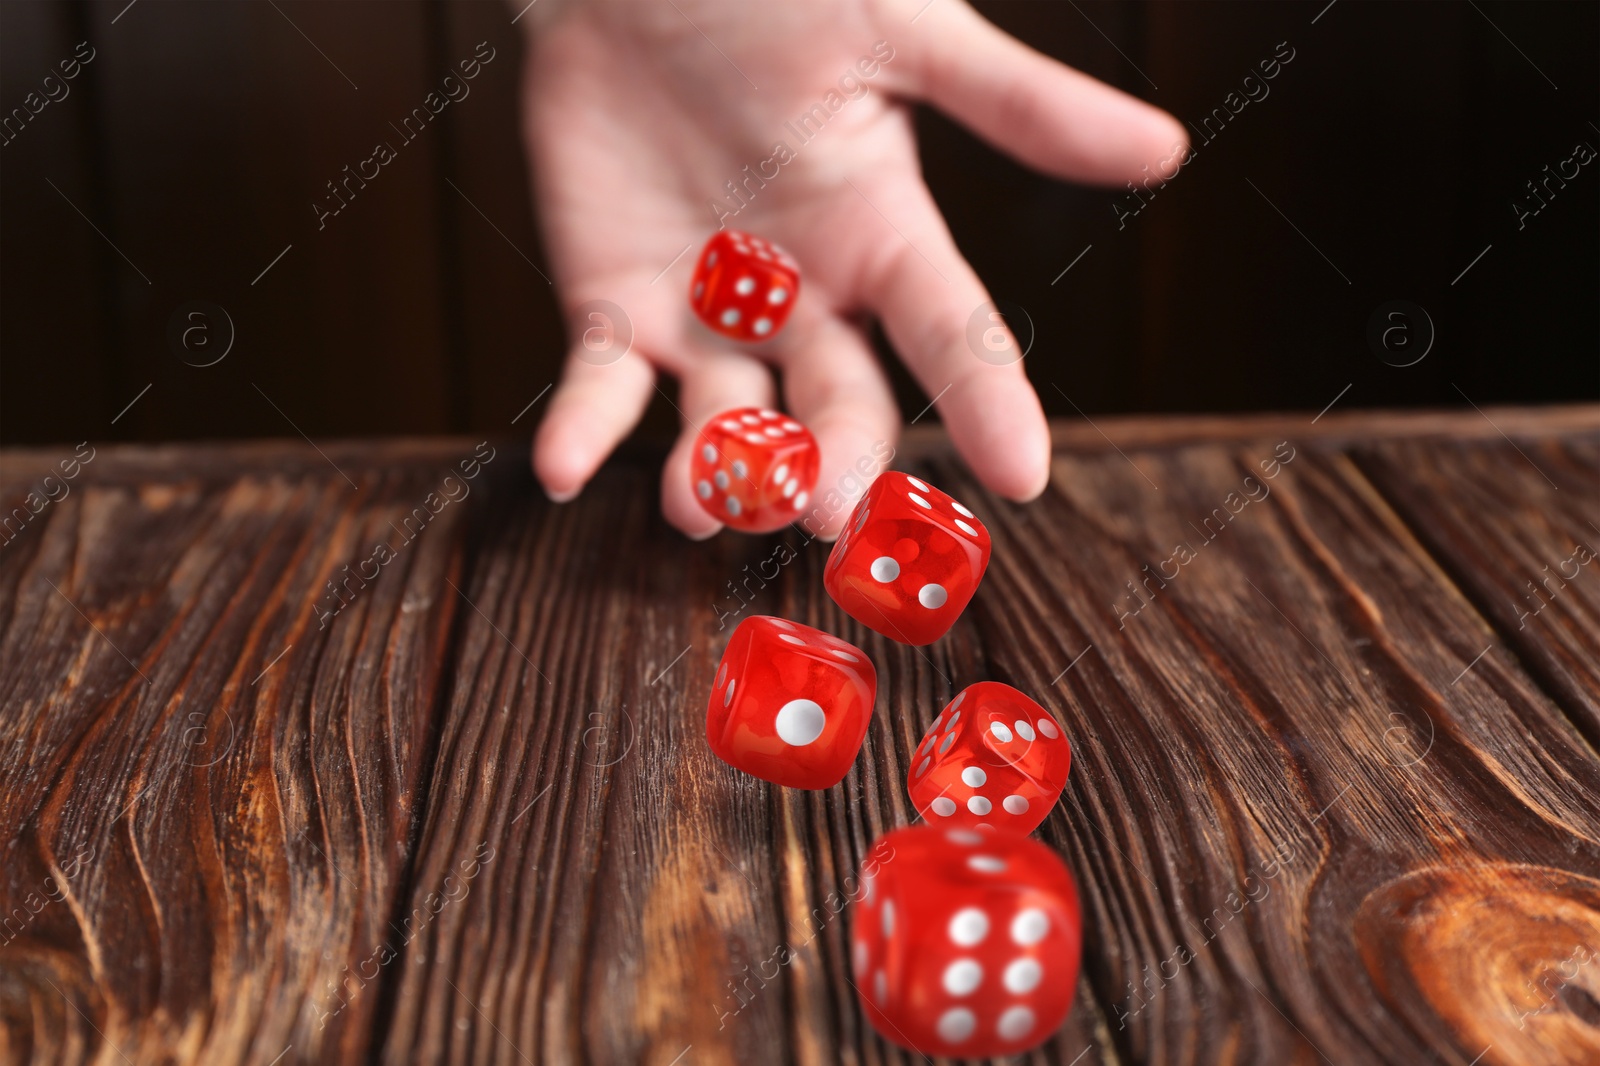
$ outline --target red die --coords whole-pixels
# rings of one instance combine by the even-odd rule
[[[971,510],[920,479],[891,470],[877,479],[857,504],[830,555],[823,580],[828,592],[847,613],[878,633],[906,644],[925,645],[941,637],[959,616],[978,587],[990,557],[990,536]]]
[[[775,411],[753,408],[729,410],[709,420],[696,438],[690,474],[696,497],[709,514],[732,527],[753,532],[777,530],[799,518],[819,475],[820,453],[814,437],[802,424]]]
[[[1042,824],[1064,789],[1070,769],[1071,748],[1058,723],[1046,710],[1017,690],[999,682],[979,682],[964,689],[943,709],[914,753],[907,787],[914,806],[929,822],[1028,833]]]
[[[770,616],[752,616],[740,624],[730,638],[712,688],[707,715],[707,736],[713,752],[728,764],[760,778],[789,787],[823,790],[840,782],[859,752],[875,704],[876,671],[864,651],[819,630]]]
[[[762,239],[736,230],[724,230],[713,235],[704,247],[691,282],[690,302],[697,315],[713,330],[738,340],[761,341],[775,335],[785,322],[796,299],[800,281],[798,264],[783,249]]]
[[[1027,836],[922,826],[897,830],[882,837],[875,849],[876,867],[863,877],[863,893],[852,909],[852,952],[857,991],[866,1016],[884,1037],[927,1055],[977,1058],[1017,1054],[1045,1041],[1064,1022],[1072,1003],[1079,965],[1081,934],[1079,901],[1073,877],[1060,858],[1049,848]]]

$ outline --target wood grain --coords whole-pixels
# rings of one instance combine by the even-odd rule
[[[1522,451],[1496,442],[1421,445],[1413,441],[1395,441],[1357,450],[1356,455],[1452,577],[1596,747],[1600,749],[1600,431],[1589,435],[1527,443]]]
[[[862,1022],[849,981],[847,898],[875,837],[914,818],[903,788],[907,756],[940,706],[962,686],[991,677],[1030,691],[1065,723],[1076,752],[1068,794],[1040,831],[1076,871],[1085,907],[1086,953],[1074,1015],[1030,1063],[1348,1062],[1579,1063],[1600,1050],[1600,756],[1584,731],[1596,694],[1586,571],[1523,631],[1494,610],[1493,593],[1592,517],[1595,409],[1489,413],[1517,444],[1460,420],[1340,416],[1256,419],[1229,438],[1218,424],[1128,420],[1060,427],[1052,488],[1034,505],[1011,505],[981,492],[935,436],[914,435],[900,460],[968,502],[995,534],[995,556],[979,596],[948,637],[923,650],[887,642],[841,614],[820,586],[826,548],[796,532],[688,543],[656,515],[656,454],[625,452],[571,505],[546,503],[512,446],[325,630],[317,630],[315,590],[413,507],[474,444],[455,441],[104,450],[0,555],[0,840],[0,1061],[280,1061],[912,1064]],[[719,763],[701,740],[709,678],[737,619],[759,612],[792,617],[860,644],[879,667],[879,700],[861,757],[839,787],[815,794],[771,787]],[[0,499],[16,501],[60,458],[47,451],[0,455]],[[46,877],[66,891],[31,914]],[[1519,448],[1555,481],[1541,491]]]
[[[1395,994],[1374,969],[1400,931],[1436,948],[1421,917],[1402,909],[1388,925],[1351,926],[1372,899],[1426,873],[1459,897],[1511,866],[1544,887],[1540,892],[1476,891],[1502,901],[1520,936],[1544,927],[1557,903],[1594,921],[1584,898],[1557,887],[1600,872],[1600,773],[1594,752],[1506,649],[1346,456],[1305,446],[1268,481],[1258,464],[1275,453],[1272,442],[1192,447],[1170,452],[1062,456],[1045,504],[991,516],[996,558],[977,607],[996,677],[1047,694],[1058,670],[1093,646],[1052,690],[1075,749],[1072,803],[1048,827],[1086,883],[1087,968],[1112,1007],[1117,1048],[1132,1061],[1202,1061],[1235,1056],[1248,1060],[1575,1062],[1574,1045],[1491,1016],[1471,1028],[1446,1022],[1450,999],[1489,986],[1502,997],[1526,996],[1556,957],[1532,952],[1520,967],[1487,952],[1447,968],[1429,950],[1413,953],[1411,977],[1430,997]],[[1196,557],[1135,596],[1131,590],[1183,542]],[[1595,1016],[1555,1007],[1546,1016],[1594,1033]],[[1248,490],[1263,497],[1229,514]]]
[[[117,483],[115,462],[85,467],[71,492],[0,549],[0,818],[7,850],[0,874],[0,912],[9,920],[0,950],[0,1059],[18,1062],[127,1061],[347,1061],[363,1054],[380,997],[365,979],[374,951],[385,942],[405,864],[455,601],[439,594],[459,572],[465,504],[441,511],[408,546],[394,531],[438,484],[447,464],[437,456],[431,464],[312,467],[291,480],[260,469],[207,478],[176,464],[135,484]],[[378,540],[393,541],[400,549],[367,586],[347,584],[349,603],[321,630],[317,608],[344,565],[367,557]]]

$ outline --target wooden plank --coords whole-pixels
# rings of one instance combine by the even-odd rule
[[[130,394],[154,385],[114,429],[131,439],[307,434],[318,440],[333,433],[436,432],[450,428],[440,259],[439,168],[444,147],[434,122],[406,139],[397,129],[446,73],[432,67],[427,3],[407,0],[374,9],[362,4],[180,4],[94,5],[89,9],[107,138],[106,214],[94,220],[138,267],[117,260],[114,343]],[[168,339],[174,315],[222,342],[230,321],[235,343],[224,359],[214,346],[192,352]],[[387,164],[370,163],[380,142],[395,154]],[[199,321],[184,317],[196,301],[212,306]]]
[[[116,252],[76,211],[97,215],[105,190],[96,180],[95,100],[100,54],[88,40],[79,5],[21,0],[0,6],[0,157],[5,171],[5,195],[0,198],[0,230],[5,236],[5,254],[0,257],[0,291],[6,295],[0,322],[0,441],[77,441],[106,434],[125,398],[106,347],[113,271],[121,264]],[[61,368],[70,361],[70,382]]]
[[[1031,508],[984,502],[996,556],[974,610],[994,676],[1045,697],[1076,745],[1070,800],[1044,831],[1066,853],[1084,885],[1087,972],[1108,1006],[1117,1051],[1131,1061],[1336,1061],[1555,1062],[1600,1049],[1600,1026],[1584,1005],[1593,977],[1549,997],[1547,976],[1570,961],[1574,945],[1600,942],[1594,891],[1600,871],[1599,760],[1558,708],[1526,674],[1353,464],[1339,452],[1301,446],[1271,481],[1261,475],[1276,441],[1159,451],[1061,455],[1050,494]],[[1453,907],[1493,910],[1488,924],[1448,920]],[[976,494],[953,465],[934,472],[959,493]]]
[[[1449,444],[1390,441],[1357,450],[1357,457],[1422,540],[1546,690],[1563,706],[1593,745],[1600,749],[1600,514],[1600,432],[1589,436],[1526,442],[1517,450],[1500,441]]]
[[[955,685],[984,676],[969,626],[932,657],[866,632],[839,612],[819,586],[826,548],[790,532],[777,539],[727,538],[697,546],[666,530],[655,515],[653,464],[619,462],[574,504],[557,509],[530,498],[497,512],[465,596],[474,604],[464,623],[410,909],[432,916],[395,971],[398,985],[384,1055],[386,1061],[907,1063],[921,1060],[884,1044],[860,1019],[848,980],[847,920],[840,913],[875,836],[913,816],[903,791],[904,759]],[[772,612],[826,627],[867,648],[880,668],[880,704],[862,760],[836,789],[814,794],[775,789],[721,764],[703,743],[703,709],[716,663],[739,616]],[[1104,1023],[1086,986],[1081,1009],[1046,1061],[1096,1063]]]
[[[440,190],[448,266],[443,277],[446,305],[458,319],[453,373],[459,426],[507,426],[540,391],[557,379],[563,362],[562,318],[534,218],[529,170],[522,136],[523,22],[512,25],[502,2],[439,4],[438,15],[447,22],[439,43],[447,66],[469,57],[486,41],[497,57],[470,81],[470,101],[445,111],[443,174],[448,180]],[[535,409],[517,423],[529,430],[543,410]]]
[[[434,485],[459,442],[284,444],[107,450],[0,555],[0,836],[21,859],[0,872],[0,922],[50,875],[70,888],[0,950],[0,1057],[49,1061],[128,1056],[211,1062],[378,1057],[391,1061],[912,1063],[861,1022],[847,978],[847,917],[833,913],[876,835],[913,817],[902,786],[908,752],[956,689],[991,676],[1032,692],[1067,725],[1076,753],[1069,795],[1041,832],[1078,873],[1088,934],[1077,1008],[1037,1063],[1215,1061],[1552,1062],[1600,1052],[1600,984],[1573,947],[1600,942],[1600,759],[1552,696],[1453,583],[1465,569],[1447,550],[1437,563],[1390,502],[1400,496],[1371,455],[1345,453],[1360,435],[1426,434],[1371,449],[1445,472],[1411,475],[1440,493],[1488,470],[1526,523],[1527,483],[1509,479],[1514,449],[1494,431],[1463,444],[1440,438],[1482,416],[1413,419],[1361,417],[1296,449],[1269,480],[1258,465],[1283,437],[1225,439],[1218,426],[1135,420],[1067,428],[1050,493],[1026,508],[987,497],[930,437],[908,461],[975,507],[995,534],[996,556],[975,604],[947,639],[920,651],[881,640],[842,616],[820,587],[825,548],[795,535],[685,542],[655,516],[656,455],[627,452],[572,505],[550,506],[507,448],[466,507],[453,508],[321,635],[312,605],[319,584]],[[868,649],[879,669],[880,699],[862,758],[839,787],[817,795],[771,788],[718,763],[701,740],[708,683],[731,627],[718,619],[748,599],[738,614],[778,613],[835,631]],[[1553,413],[1488,412],[1562,487],[1563,522],[1590,513],[1568,482],[1592,467],[1593,407]],[[59,458],[47,450],[4,456],[0,502],[11,502]],[[40,578],[49,576],[153,682],[149,685]],[[1180,540],[1195,546],[1173,576],[1140,585]],[[218,712],[238,740],[210,763]],[[276,646],[290,651],[253,687]]]
[[[7,846],[0,872],[0,1056],[9,1061],[346,1061],[362,1056],[380,1000],[374,986],[408,858],[420,774],[429,761],[440,668],[456,601],[440,593],[459,577],[467,503],[446,507],[425,523],[412,514],[447,473],[446,461],[351,464],[339,473],[303,445],[316,464],[289,477],[172,463],[164,476],[119,483],[115,456],[95,460],[0,553],[0,834]],[[370,556],[379,540],[395,545],[394,557],[369,581],[343,584],[349,602],[321,629],[322,616],[337,603],[327,585]],[[413,543],[395,531],[411,516]]]

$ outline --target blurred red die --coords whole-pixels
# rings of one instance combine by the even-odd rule
[[[798,264],[783,249],[762,239],[737,230],[723,230],[713,235],[705,245],[691,280],[690,304],[700,319],[709,327],[726,336],[745,341],[764,341],[777,333],[786,321],[798,295],[800,278]]]
[[[979,833],[969,829],[920,826],[889,832],[875,844],[873,868],[862,877],[862,894],[851,908],[852,963],[858,996],[867,1018],[886,1039],[928,1055],[977,1058],[1018,1054],[1047,1040],[1066,1018],[1072,1005],[1080,959],[1081,923],[1078,894],[1071,873],[1054,851],[1030,837],[1007,833]]]
[[[696,439],[689,472],[695,496],[705,511],[728,526],[750,532],[769,532],[796,521],[815,487],[821,456],[813,435],[800,423],[776,411],[744,407],[722,413],[707,421]]]
[[[979,682],[964,689],[942,710],[913,754],[907,788],[915,808],[931,823],[1030,833],[1044,821],[1065,787],[1071,764],[1071,748],[1060,725],[1050,713],[1015,688],[998,682]]]

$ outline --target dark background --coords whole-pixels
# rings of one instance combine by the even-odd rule
[[[9,0],[0,5],[0,106],[9,114],[86,39],[97,52],[61,102],[49,104],[0,149],[0,443],[293,435],[290,422],[312,437],[502,431],[556,375],[564,343],[552,293],[529,260],[543,266],[516,120],[520,30],[502,2],[52,2]],[[1286,41],[1296,57],[1141,213],[1118,229],[1115,190],[1073,188],[1023,170],[934,113],[919,115],[926,175],[963,249],[998,298],[1026,308],[1037,333],[1027,364],[1049,412],[1320,410],[1348,387],[1339,407],[1533,403],[1596,398],[1600,391],[1599,159],[1589,164],[1520,229],[1511,205],[1581,142],[1600,149],[1595,3],[1136,3],[1039,1],[981,4],[987,16],[1037,48],[1197,123]],[[464,101],[452,105],[334,222],[318,233],[312,201],[484,39],[499,51]],[[1394,299],[1423,307],[1438,335],[1426,358],[1410,367],[1388,366],[1367,343],[1368,319]],[[224,308],[237,333],[228,357],[210,368],[169,341],[169,322],[192,300]],[[897,370],[903,405],[913,413],[927,402]],[[650,431],[670,432],[674,415],[658,399]],[[1418,344],[1427,325],[1404,321]]]

